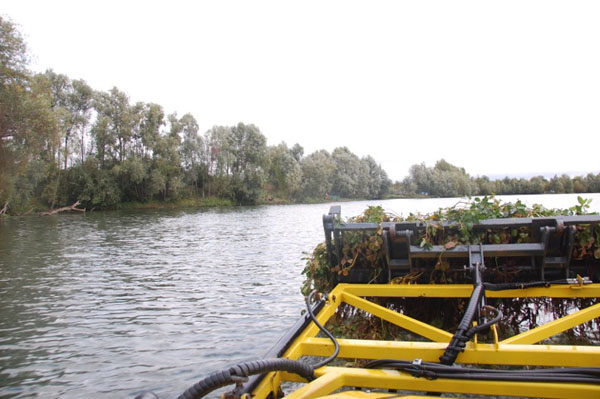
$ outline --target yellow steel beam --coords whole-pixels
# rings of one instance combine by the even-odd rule
[[[436,285],[430,284],[418,285],[386,284],[338,284],[338,287],[342,288],[345,293],[349,293],[361,297],[371,296],[372,297],[435,297],[442,298],[469,297],[473,289],[473,285],[460,285],[442,284]]]
[[[600,297],[600,284],[591,284],[582,286],[572,285],[553,285],[549,287],[544,287],[499,291],[486,291],[485,294],[487,298],[510,298],[541,297],[564,298],[596,298]]]
[[[396,393],[392,394],[388,393],[376,392],[354,391],[344,391],[323,397],[320,399],[431,399],[431,396],[404,395],[400,395]]]
[[[329,294],[327,303],[316,316],[316,319],[324,326],[330,318],[334,315],[342,301],[341,300],[343,287],[338,286]],[[294,343],[284,354],[283,356],[291,359],[297,359],[302,355],[299,347],[303,341],[310,337],[314,337],[318,334],[319,330],[315,323],[310,323],[308,327],[297,337]],[[333,350],[328,354],[324,356],[328,356],[332,354]]]
[[[600,346],[543,345],[487,344],[468,342],[465,351],[458,356],[457,363],[471,364],[541,366],[588,367],[600,367]],[[340,357],[345,358],[373,359],[388,358],[411,361],[418,358],[431,362],[439,362],[439,357],[443,354],[447,344],[434,342],[414,342],[392,341],[337,339],[340,346]],[[330,340],[325,338],[308,338],[302,345],[302,356],[327,356],[331,351],[333,346]]]
[[[391,310],[379,305],[344,291],[342,298],[343,301],[357,308],[368,312],[375,316],[392,323],[400,327],[437,342],[449,342],[452,338],[452,334],[410,317]]]
[[[360,297],[414,297],[469,298],[474,287],[468,285],[360,285],[339,284],[330,294],[328,302],[316,317],[323,325],[334,314],[342,301],[437,342],[410,342],[351,340],[340,339],[340,357],[373,359],[380,358],[395,358],[403,360],[421,359],[436,362],[445,350],[451,334],[373,303]],[[369,388],[398,389],[424,391],[455,392],[468,394],[509,395],[518,392],[520,396],[551,397],[600,397],[599,387],[583,384],[501,383],[487,381],[423,380],[391,371],[323,367],[316,372],[319,378],[292,394],[289,398],[314,398],[326,395],[345,385]],[[496,344],[467,343],[465,351],[458,356],[456,363],[518,366],[523,365],[541,366],[600,367],[600,347],[592,346],[530,345],[600,315],[600,303],[584,310]],[[542,297],[575,298],[600,297],[600,284],[582,286],[557,286],[504,291],[486,291],[486,296],[492,298]],[[297,359],[303,356],[329,356],[334,349],[329,339],[317,338],[318,328],[312,322],[298,337],[283,357]],[[298,381],[299,377],[284,373],[269,373],[253,394],[253,399],[264,399],[272,392],[276,391],[282,379]]]
[[[337,284],[343,291],[361,297],[371,296],[376,297],[409,297],[466,298],[470,296],[473,289],[473,285],[432,284],[414,285],[374,284]],[[547,287],[521,289],[497,291],[486,291],[485,296],[491,298],[512,298],[535,297],[576,298],[591,298],[600,297],[600,284],[590,284],[581,286],[573,285],[554,285]]]
[[[502,344],[533,344],[555,335],[600,316],[600,303],[599,303],[566,316],[545,324],[536,328],[527,331],[501,341]]]
[[[296,360],[303,356],[301,346],[306,339],[316,336],[319,330],[315,323],[310,323],[308,327],[296,338],[288,350],[284,353],[282,357]],[[316,319],[324,326],[329,319],[334,314],[341,303],[342,292],[342,288],[338,284],[330,294],[328,301],[318,314],[316,315]],[[281,373],[276,373],[272,372],[267,374],[265,377],[253,392],[253,399],[264,399],[273,391],[272,386],[274,381],[281,377]],[[333,352],[333,348],[327,353],[322,356],[330,356]]]
[[[323,376],[285,397],[291,399],[310,399],[324,396],[344,386],[364,388],[395,389],[400,390],[438,392],[447,392],[480,395],[509,396],[532,397],[594,399],[600,397],[600,385],[594,384],[560,383],[511,382],[503,381],[445,379],[441,378],[432,380],[414,377],[408,374],[393,370],[372,370],[356,368],[349,368],[327,367],[320,370]],[[330,373],[331,377],[326,378]]]
[[[338,370],[328,370],[328,372],[321,374],[318,378],[294,391],[285,397],[288,399],[311,398],[317,398],[328,395],[345,385],[345,381],[343,375],[346,368],[341,368]]]

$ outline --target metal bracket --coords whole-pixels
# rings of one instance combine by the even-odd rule
[[[411,224],[405,223],[390,226],[383,234],[387,266],[388,266],[388,282],[392,280],[392,271],[397,270],[408,272],[412,271],[411,246],[411,239],[415,233],[417,228],[416,222]]]
[[[342,257],[344,232],[374,232],[383,228],[383,248],[388,271],[382,274],[389,281],[396,277],[429,268],[433,269],[442,255],[455,272],[465,264],[456,260],[469,258],[469,266],[483,261],[482,250],[487,257],[503,260],[494,267],[514,268],[524,272],[524,280],[572,278],[577,274],[585,275],[590,273],[589,263],[596,264],[600,262],[594,259],[586,259],[586,264],[572,257],[577,225],[600,225],[600,215],[567,216],[528,218],[486,219],[473,226],[474,230],[495,232],[516,229],[526,229],[531,236],[531,243],[487,243],[477,248],[459,244],[449,249],[442,245],[434,245],[426,247],[415,245],[416,238],[421,236],[426,228],[426,224],[419,222],[345,223],[340,220],[341,206],[333,206],[323,220],[330,267],[334,268]],[[351,282],[364,283],[371,281],[370,269],[361,273],[360,268],[355,268],[356,275]],[[457,223],[440,221],[439,225],[446,231],[460,228]]]
[[[327,215],[323,215],[323,224],[328,256],[328,260],[330,268],[334,267],[334,258],[333,245],[337,246],[336,247],[336,251],[338,258],[338,262],[341,257],[341,252],[340,233],[335,231],[335,225],[340,222],[341,216],[341,206],[338,205],[330,207],[329,213]]]

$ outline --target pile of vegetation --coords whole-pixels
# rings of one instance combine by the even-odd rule
[[[533,241],[528,228],[508,228],[484,230],[472,228],[484,219],[505,218],[586,215],[591,201],[578,197],[578,204],[568,209],[547,209],[540,205],[527,206],[520,201],[513,203],[504,203],[493,197],[483,197],[459,203],[452,207],[441,209],[430,214],[410,214],[405,217],[390,214],[380,207],[369,207],[361,215],[347,219],[348,223],[423,222],[426,227],[413,242],[426,249],[438,244],[449,250],[460,244],[487,244],[528,243]],[[342,281],[357,268],[362,272],[362,281],[380,282],[386,263],[383,242],[383,227],[375,231],[345,232],[341,257],[333,267],[329,266],[326,243],[319,244],[308,258],[303,273],[306,277],[302,289],[305,295],[314,288],[322,292],[330,292],[338,281]],[[599,301],[599,299],[574,299],[519,298],[515,299],[487,299],[489,304],[501,310],[505,315],[498,327],[501,337],[509,336],[520,331],[533,328],[541,324],[544,315],[552,314],[555,318],[565,316],[575,308],[583,308]],[[460,321],[468,299],[404,298],[377,298],[377,303],[445,330],[453,331]],[[350,306],[343,306],[330,323],[329,328],[346,337],[380,339],[419,338]],[[450,261],[440,256],[436,263],[426,271],[421,270],[393,279],[391,284],[426,284],[433,283],[472,284],[470,276],[451,267]],[[597,263],[600,258],[600,225],[577,225],[572,256],[575,261]],[[600,341],[600,323],[597,319],[579,326],[556,338],[560,342]],[[523,282],[523,276],[518,269],[489,267],[484,276],[484,282]],[[447,228],[449,222],[453,223],[454,229]]]

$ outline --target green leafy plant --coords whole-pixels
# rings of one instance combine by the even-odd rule
[[[579,197],[577,206],[567,209],[547,209],[540,205],[528,206],[522,202],[504,203],[493,197],[482,197],[460,202],[451,207],[440,209],[430,214],[410,214],[404,218],[387,213],[382,207],[369,207],[360,215],[346,220],[351,223],[420,222],[425,225],[413,242],[426,249],[439,244],[449,251],[459,244],[500,244],[533,242],[529,228],[474,229],[483,219],[498,218],[540,217],[579,215],[587,214],[591,201]],[[301,291],[306,295],[312,288],[325,292],[332,291],[337,281],[354,272],[368,273],[368,282],[375,282],[386,267],[383,246],[383,229],[381,225],[375,232],[345,232],[343,240],[342,256],[335,265],[329,266],[326,244],[320,243],[306,259],[307,263],[303,272],[305,280]],[[568,300],[558,301],[541,298],[493,300],[506,316],[500,326],[501,335],[506,335],[524,328],[532,328],[538,325],[537,312],[553,313],[556,317],[565,316],[572,307],[588,306],[586,300]],[[419,298],[394,299],[389,298],[378,300],[382,305],[445,329],[451,329],[456,326],[466,302],[462,299],[442,300]],[[402,336],[405,332],[398,331],[392,326],[383,327],[383,323],[374,322],[372,316],[361,313],[350,307],[342,307],[330,323],[346,337]],[[450,268],[450,260],[440,256],[427,273],[421,272],[408,274],[395,279],[391,283],[470,283],[464,273],[460,274]],[[573,257],[578,260],[600,259],[600,226],[579,225],[576,230]],[[599,322],[595,321],[564,334],[571,341],[597,335]],[[519,277],[518,270],[512,271],[508,268],[502,275],[489,277],[499,279],[503,282],[515,281]]]

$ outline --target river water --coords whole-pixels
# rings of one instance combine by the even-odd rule
[[[237,362],[259,359],[299,316],[304,306],[300,290],[305,253],[323,240],[322,215],[328,212],[329,204],[268,206],[203,210],[156,210],[129,212],[104,212],[46,217],[3,218],[0,222],[0,398],[132,398],[142,390],[151,389],[163,399],[176,396],[203,376]],[[408,199],[342,203],[342,216],[356,216],[369,205],[380,205],[396,214],[425,213],[456,204],[460,199]],[[577,204],[576,195],[518,196],[527,204],[540,203],[548,207],[566,208]],[[590,211],[600,211],[600,194],[588,194],[583,197],[593,199]],[[516,201],[516,196],[500,197],[506,201]]]

